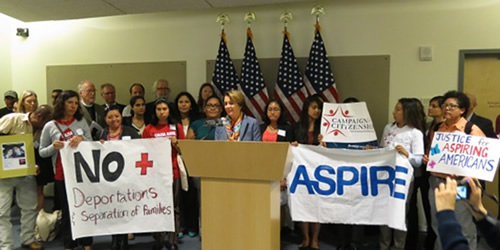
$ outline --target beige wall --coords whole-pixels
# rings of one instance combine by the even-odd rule
[[[326,14],[321,20],[323,35],[330,56],[377,55],[386,54],[391,56],[390,91],[390,105],[388,117],[396,100],[404,96],[427,98],[457,88],[458,70],[458,49],[500,48],[500,32],[495,32],[500,26],[500,2],[493,0],[410,0],[404,1],[376,0],[355,0],[349,1],[335,0],[331,1],[316,1],[304,4],[276,5],[262,7],[192,11],[100,18],[66,21],[29,23],[30,36],[27,40],[12,39],[10,62],[1,57],[0,70],[7,71],[11,62],[10,77],[1,75],[0,81],[11,81],[16,90],[32,89],[39,93],[41,100],[46,100],[45,88],[46,84],[45,65],[52,65],[169,61],[187,61],[187,90],[195,94],[199,86],[205,79],[206,60],[213,60],[217,52],[220,28],[215,21],[217,14],[223,11],[229,14],[231,21],[226,28],[229,49],[233,58],[241,58],[244,50],[246,25],[242,20],[246,11],[253,10],[257,16],[257,21],[253,24],[254,42],[258,56],[264,58],[279,57],[281,48],[281,32],[283,25],[279,20],[280,13],[285,9],[292,10],[295,19],[289,24],[291,42],[298,57],[307,57],[312,41],[314,17],[310,16],[311,8],[318,3],[325,7]],[[430,62],[418,61],[418,46],[429,45],[434,48],[434,60]],[[10,38],[13,34],[0,32],[0,42],[6,36]],[[0,55],[7,53],[1,48]]]
[[[12,88],[12,84],[11,53],[11,40],[16,39],[15,35],[16,29],[15,25],[17,22],[16,20],[4,15],[0,13],[0,97],[1,95],[0,107],[4,107],[3,96],[4,92]]]

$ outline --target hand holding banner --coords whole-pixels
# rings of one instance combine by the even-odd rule
[[[122,234],[132,232],[174,231],[174,215],[173,206],[171,146],[170,140],[166,138],[158,138],[156,139],[144,139],[113,141],[107,141],[103,144],[98,142],[81,142],[76,149],[70,148],[67,143],[60,152],[63,165],[67,195],[73,235],[73,239],[88,236],[114,234]]]
[[[483,137],[468,135],[462,132],[448,133],[440,132],[436,132],[432,142],[427,167],[427,171],[463,176],[472,177],[492,182],[494,179],[500,156],[500,140]]]

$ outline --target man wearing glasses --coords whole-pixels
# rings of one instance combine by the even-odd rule
[[[95,86],[90,80],[85,80],[78,84],[78,89],[80,97],[81,110],[84,118],[87,122],[90,128],[94,139],[98,139],[102,128],[106,125],[104,117],[104,107],[99,105],[95,104],[95,100],[96,90]]]

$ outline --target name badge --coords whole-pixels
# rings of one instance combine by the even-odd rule
[[[82,129],[80,128],[79,127],[76,131],[76,134],[79,136],[83,136],[83,134],[84,134]]]
[[[279,129],[278,131],[278,135],[284,137],[286,136],[286,130],[283,130]]]
[[[171,124],[169,125],[170,129],[171,130],[176,130],[176,125],[175,124]]]
[[[122,136],[122,140],[131,140],[131,136]]]

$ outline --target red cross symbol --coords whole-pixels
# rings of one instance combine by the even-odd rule
[[[148,153],[141,153],[141,161],[137,161],[136,164],[136,168],[141,168],[141,175],[146,175],[147,173],[147,168],[149,167],[153,167],[153,161],[148,161]]]

